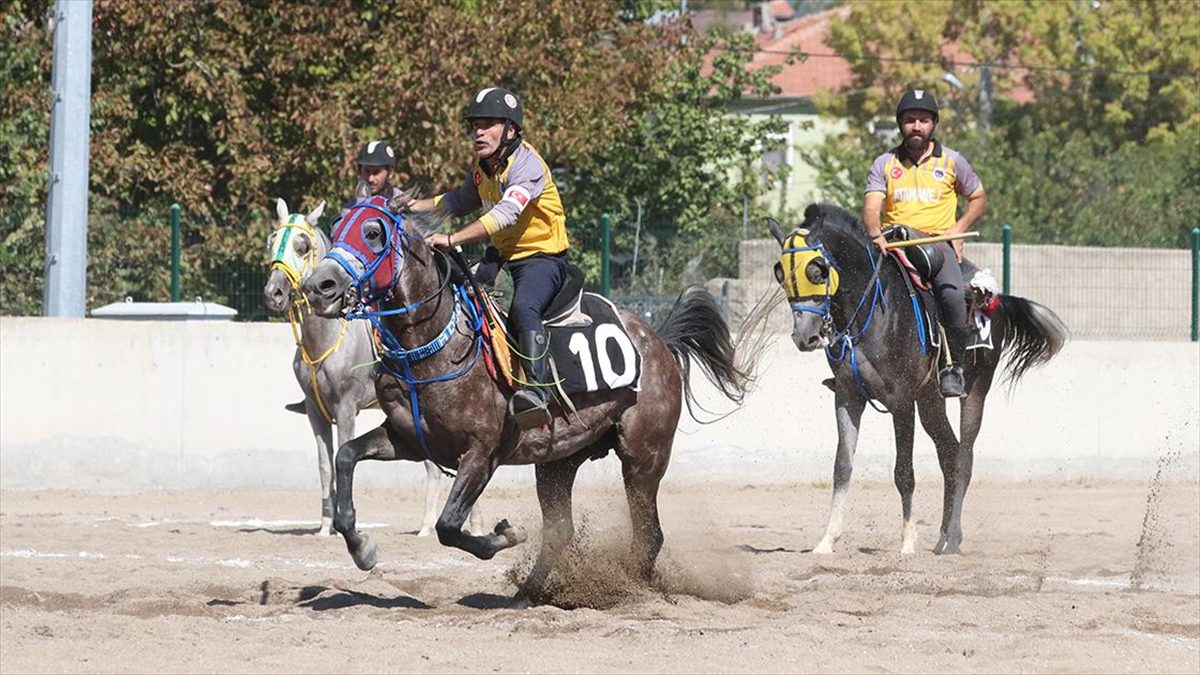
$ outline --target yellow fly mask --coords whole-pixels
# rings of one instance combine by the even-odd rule
[[[798,303],[804,300],[815,299],[822,299],[828,304],[829,298],[837,292],[839,285],[839,276],[838,271],[828,258],[823,247],[819,241],[813,244],[806,239],[810,233],[807,229],[797,229],[784,240],[780,260],[776,264],[774,270],[776,279],[785,291],[794,310],[798,309]]]
[[[268,239],[268,250],[272,257],[270,270],[279,269],[284,273],[293,289],[298,289],[301,282],[314,268],[317,263],[317,244],[320,236],[312,225],[307,222],[303,214],[291,214],[283,225],[276,229]],[[300,239],[300,234],[308,237],[306,250]]]

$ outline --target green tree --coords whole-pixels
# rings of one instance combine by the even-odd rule
[[[705,66],[707,43],[694,38],[685,22],[647,25],[622,16],[622,10],[653,11],[662,3],[618,0],[461,0],[450,4],[437,0],[332,0],[289,4],[283,13],[275,3],[216,0],[200,3],[138,3],[98,0],[94,4],[88,306],[131,296],[165,300],[167,289],[167,208],[174,201],[184,205],[184,293],[227,301],[226,277],[264,272],[261,249],[278,195],[299,209],[324,199],[336,205],[349,196],[354,180],[353,153],[368,138],[387,138],[397,150],[399,181],[432,193],[459,183],[471,160],[462,117],[469,95],[484,86],[505,86],[519,92],[527,106],[526,135],[543,154],[565,187],[573,233],[586,242],[601,212],[628,213],[635,197],[654,210],[655,218],[703,233],[708,204],[733,201],[723,179],[735,168],[750,175],[761,125],[724,124],[720,102],[761,86],[737,71],[742,60],[718,54]],[[0,9],[5,63],[0,90],[0,152],[5,220],[0,231],[0,258],[5,268],[0,312],[33,313],[40,307],[51,38],[44,19],[50,0],[14,0]]]
[[[938,135],[966,155],[984,179],[991,200],[984,235],[995,233],[999,222],[1012,222],[1022,241],[1119,245],[1182,245],[1200,212],[1195,196],[1200,167],[1196,152],[1200,125],[1200,22],[1195,21],[1194,2],[1044,2],[996,0],[945,0],[934,2],[906,1],[889,3],[852,2],[850,16],[833,22],[827,43],[853,64],[853,83],[818,99],[821,112],[851,119],[851,131],[804,153],[818,170],[823,190],[850,207],[858,207],[865,170],[886,145],[871,133],[873,123],[887,127],[895,101],[904,89],[918,86],[935,92],[944,107]],[[991,91],[981,93],[983,67],[963,66],[963,62],[990,64]],[[962,90],[952,89],[942,78],[949,71],[963,83]],[[996,102],[989,116],[979,94],[990,93]]]

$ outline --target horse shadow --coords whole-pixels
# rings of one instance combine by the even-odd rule
[[[245,528],[239,528],[239,533],[264,533],[285,536],[316,536],[319,532],[319,527],[308,527],[286,528],[279,529],[264,527],[249,527]]]
[[[761,548],[747,544],[740,544],[736,546],[737,550],[750,553],[757,555],[779,553],[807,553],[812,550],[797,550],[784,547],[766,548]]]
[[[318,611],[324,611],[344,609],[359,607],[375,607],[385,609],[433,609],[432,606],[409,596],[383,597],[356,591],[338,589],[337,593],[325,594],[329,589],[323,589],[310,599],[300,602],[299,606]]]
[[[466,607],[479,610],[486,610],[509,609],[514,607],[512,596],[481,592],[468,595],[459,599],[455,604]]]

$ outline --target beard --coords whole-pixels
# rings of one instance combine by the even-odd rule
[[[920,156],[925,150],[931,137],[918,133],[908,135],[904,139],[904,146],[907,152],[915,158]]]

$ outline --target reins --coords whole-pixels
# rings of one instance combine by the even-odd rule
[[[806,312],[823,316],[821,332],[830,340],[825,349],[826,358],[832,365],[848,361],[856,387],[863,398],[877,412],[890,413],[886,407],[876,403],[862,379],[857,356],[857,343],[865,334],[872,322],[875,309],[881,302],[883,293],[882,284],[879,279],[882,268],[883,256],[877,261],[871,251],[870,244],[865,244],[866,250],[873,272],[854,310],[847,321],[844,328],[838,329],[834,324],[831,312],[832,296],[830,289],[830,276],[826,275],[826,291],[823,304],[820,308],[813,308],[790,302],[793,312],[799,313]],[[841,269],[820,241],[814,246],[787,248],[782,253],[792,253],[806,251],[817,251],[836,271]],[[869,296],[871,300],[863,325],[854,333],[855,322]],[[835,345],[840,348],[835,357],[834,349]]]
[[[381,340],[380,364],[384,371],[404,384],[408,393],[415,434],[425,458],[435,464],[447,477],[456,475],[434,459],[429,448],[420,410],[419,387],[433,383],[453,381],[474,369],[482,349],[482,318],[474,303],[467,295],[465,286],[451,283],[450,261],[444,253],[431,246],[432,260],[447,260],[445,266],[434,263],[439,279],[437,287],[430,295],[418,301],[391,308],[375,310],[366,304],[373,300],[361,291],[389,252],[396,257],[395,274],[380,303],[393,300],[405,249],[412,253],[401,217],[385,211],[391,217],[397,233],[388,238],[388,243],[373,262],[367,263],[356,250],[351,252],[365,265],[363,274],[350,273],[358,290],[358,306],[347,314],[348,319],[368,319]],[[412,314],[431,301],[443,297],[448,288],[454,305],[446,326],[433,338],[418,347],[406,348],[386,323],[387,318]],[[417,378],[413,371],[413,364],[431,357],[448,345],[465,317],[472,339],[472,354],[468,363],[455,371],[427,378]],[[344,269],[351,270],[340,258],[335,258]]]
[[[339,319],[341,325],[338,336],[334,344],[318,357],[313,358],[303,343],[302,323],[306,315],[311,315],[312,312],[306,297],[299,289],[305,275],[310,272],[317,262],[315,244],[319,235],[314,228],[302,219],[291,218],[287,224],[277,230],[283,230],[285,236],[281,236],[268,271],[280,270],[288,281],[291,289],[290,298],[290,306],[286,315],[293,333],[294,341],[309,372],[312,390],[319,409],[326,422],[332,424],[335,420],[322,396],[317,377],[317,371],[320,365],[340,348],[348,331],[349,323],[346,319]],[[299,227],[308,235],[314,244],[302,260],[302,266],[299,270],[283,256],[290,251],[288,247],[292,227]]]

